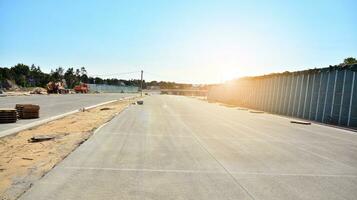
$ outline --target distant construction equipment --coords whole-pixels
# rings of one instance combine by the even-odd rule
[[[52,82],[52,81],[47,84],[47,93],[50,94],[65,94],[69,93],[69,90],[67,89],[65,89],[64,84],[63,82]]]
[[[89,88],[88,84],[82,83],[78,85],[77,84],[74,88],[74,91],[77,93],[87,93],[89,92]]]

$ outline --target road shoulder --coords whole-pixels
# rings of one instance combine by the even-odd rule
[[[84,110],[30,129],[21,131],[15,135],[11,135],[6,137],[0,138],[0,199],[16,199],[29,188],[35,181],[39,179],[54,167],[58,163],[81,144],[88,139],[97,128],[109,121],[131,104],[135,100],[123,100],[93,108]],[[52,139],[36,142],[29,140],[32,138],[40,138],[44,136]]]

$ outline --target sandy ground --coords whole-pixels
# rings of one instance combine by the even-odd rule
[[[28,189],[34,181],[38,180],[84,141],[88,139],[96,128],[113,118],[117,114],[134,101],[127,100],[113,103],[71,115],[66,117],[17,134],[0,139],[0,199],[4,200],[15,199]],[[56,136],[52,140],[34,143],[27,141],[32,137],[38,135],[43,135]]]
[[[12,91],[10,92],[5,92],[1,95],[6,96],[30,96],[30,92],[29,91],[25,91],[17,92]]]

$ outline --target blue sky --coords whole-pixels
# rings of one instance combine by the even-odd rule
[[[143,69],[145,78],[149,80],[153,79],[197,83],[213,83],[237,77],[318,67],[325,67],[331,64],[338,64],[347,56],[357,57],[357,0],[320,1],[308,0],[293,1],[285,0],[278,1],[200,0],[159,1],[151,0],[143,1],[133,0],[117,1],[63,0],[59,1],[47,0],[20,1],[16,0],[0,0],[0,66],[7,67],[20,63],[39,65],[46,72],[59,66],[66,67],[78,67],[85,66],[91,75],[99,74],[104,75],[134,71]],[[119,78],[140,78],[138,73],[116,77]]]

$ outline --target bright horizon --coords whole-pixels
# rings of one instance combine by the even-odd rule
[[[149,80],[159,80],[192,83],[217,83],[238,77],[323,67],[341,63],[345,57],[357,57],[357,24],[356,1],[272,1],[266,2],[258,1],[134,1],[9,1],[0,0],[0,67],[11,67],[18,63],[39,65],[45,73],[58,67],[86,67],[89,75],[104,74],[115,74],[134,71],[144,70],[144,79]],[[123,79],[139,78],[139,74],[116,76]]]

